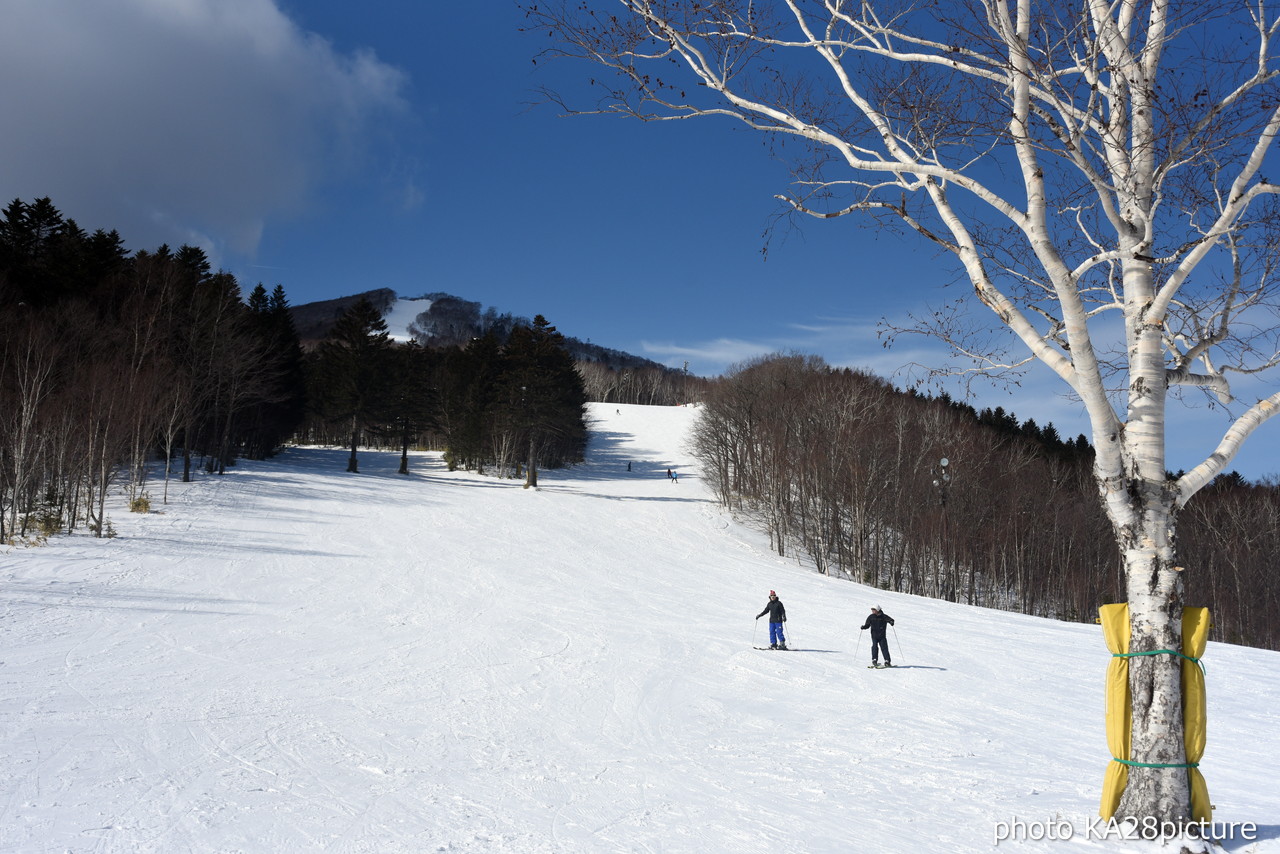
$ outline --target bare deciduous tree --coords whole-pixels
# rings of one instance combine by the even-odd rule
[[[1280,350],[1275,299],[1276,217],[1264,164],[1280,130],[1274,43],[1280,21],[1263,0],[1250,4],[1161,0],[979,0],[913,4],[875,0],[572,0],[528,7],[531,23],[553,36],[548,54],[580,58],[614,72],[592,80],[600,89],[591,109],[651,121],[723,116],[785,141],[794,153],[796,183],[784,200],[796,212],[827,218],[861,212],[908,227],[948,251],[971,284],[974,308],[984,306],[1022,349],[1017,356],[982,347],[944,313],[925,319],[921,328],[946,340],[972,370],[1012,369],[1037,359],[1056,373],[1087,410],[1096,451],[1095,478],[1124,560],[1134,653],[1178,649],[1185,586],[1174,540],[1178,513],[1194,495],[1225,469],[1246,439],[1280,407],[1280,392],[1236,402],[1232,382],[1276,367]],[[1177,656],[1155,654],[1131,659],[1133,769],[1118,814],[1178,823],[1190,814]],[[1196,389],[1211,394],[1234,414],[1228,428],[1192,470],[1170,478],[1165,465],[1166,428],[1171,396]],[[547,93],[568,109],[570,99]]]

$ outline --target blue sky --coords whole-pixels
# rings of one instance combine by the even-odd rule
[[[703,121],[656,125],[602,117],[560,117],[552,106],[536,104],[536,88],[590,75],[586,67],[531,62],[545,37],[518,31],[525,20],[513,2],[293,0],[9,0],[0,32],[0,103],[12,132],[0,155],[0,193],[5,199],[47,196],[84,228],[118,228],[132,250],[192,242],[205,248],[217,266],[233,271],[244,286],[282,284],[294,305],[388,286],[407,298],[441,290],[519,315],[542,314],[566,333],[710,376],[751,355],[794,349],[906,381],[897,368],[928,357],[919,340],[885,351],[875,332],[882,317],[897,321],[963,294],[950,264],[924,242],[839,219],[775,231],[763,260],[764,236],[789,177],[758,136],[729,124]],[[1073,436],[1086,427],[1053,378],[1033,375],[1020,389],[982,387],[970,402],[979,407],[1000,405]],[[1188,432],[1173,438],[1170,466],[1191,466],[1225,428],[1222,418],[1201,411]],[[1253,438],[1238,467],[1253,476],[1271,471],[1276,427]]]

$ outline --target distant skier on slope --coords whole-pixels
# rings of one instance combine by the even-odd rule
[[[879,667],[878,657],[879,649],[883,648],[885,667],[892,667],[890,653],[886,637],[886,625],[893,625],[895,620],[886,614],[877,605],[871,607],[871,611],[860,630],[870,629],[872,641],[871,647],[873,667]]]
[[[765,615],[769,614],[770,642],[770,649],[787,649],[783,628],[786,618],[785,608],[779,599],[775,591],[770,590],[769,600],[762,612],[756,616],[756,620]]]

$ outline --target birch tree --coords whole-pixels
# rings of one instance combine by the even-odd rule
[[[593,64],[590,98],[559,91],[545,93],[568,111],[617,114],[647,121],[728,120],[772,136],[794,167],[795,182],[780,197],[795,214],[829,218],[861,213],[912,230],[947,252],[969,281],[967,307],[1008,333],[1009,351],[984,349],[944,312],[924,319],[920,328],[945,340],[968,370],[1014,369],[1039,359],[1080,400],[1091,425],[1097,487],[1123,557],[1132,625],[1131,652],[1178,649],[1184,585],[1175,539],[1178,511],[1218,474],[1280,404],[1274,385],[1247,396],[1237,385],[1277,365],[1275,192],[1264,171],[1280,125],[1275,39],[1280,18],[1266,3],[1160,0],[953,0],[945,3],[872,0],[574,0],[527,7],[531,28],[549,33],[549,45],[535,61],[567,56]],[[1156,767],[1133,766],[1118,815],[1178,823],[1190,814],[1180,695],[1180,660],[1170,654],[1131,658],[1133,760]],[[1190,470],[1174,478],[1166,472],[1165,445],[1172,398],[1207,393],[1232,416],[1220,438]]]

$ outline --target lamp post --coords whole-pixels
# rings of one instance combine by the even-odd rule
[[[934,488],[938,488],[941,506],[945,507],[947,502],[947,491],[951,477],[948,469],[950,462],[945,456],[939,460],[939,468],[934,471],[935,477],[933,481]]]

